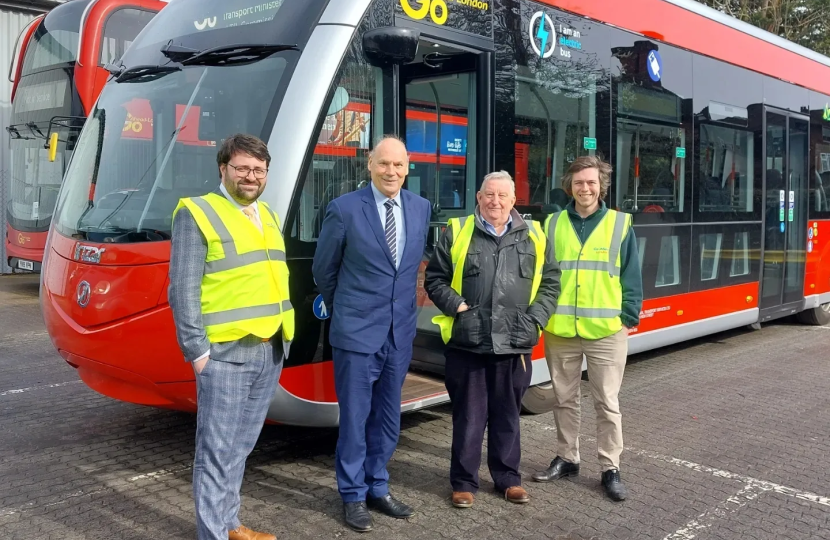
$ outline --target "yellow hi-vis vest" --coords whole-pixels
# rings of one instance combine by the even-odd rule
[[[207,241],[207,253],[201,287],[201,303],[202,317],[208,339],[212,343],[233,341],[251,334],[264,339],[271,338],[281,326],[284,340],[291,341],[294,336],[294,312],[289,297],[289,272],[286,264],[285,247],[277,217],[264,202],[259,202],[259,215],[263,228],[262,233],[241,211],[222,195],[212,193],[201,197],[180,199],[173,216],[183,207],[188,208]]]
[[[475,227],[475,214],[461,218],[453,218],[449,220],[448,225],[452,231],[453,243],[450,251],[453,270],[451,287],[457,294],[461,295],[464,262],[468,251]],[[535,245],[536,258],[535,271],[531,287],[530,304],[534,300],[541,282],[543,265],[545,260],[546,240],[539,223],[535,221],[527,221],[529,229],[529,235]],[[431,321],[440,327],[442,340],[446,345],[450,340],[455,317],[441,314],[433,317]]]
[[[561,270],[561,288],[556,310],[545,328],[548,333],[567,338],[578,336],[594,340],[613,335],[622,329],[620,317],[622,304],[621,267],[621,248],[623,239],[631,224],[631,215],[608,210],[584,244],[580,240],[566,211],[557,212],[548,217],[545,223],[545,233],[549,239],[553,229],[553,248]]]

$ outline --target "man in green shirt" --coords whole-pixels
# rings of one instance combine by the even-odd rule
[[[554,415],[558,436],[557,454],[547,470],[532,475],[535,481],[543,482],[579,474],[580,381],[583,355],[587,358],[588,376],[597,415],[597,442],[599,459],[602,469],[602,484],[608,496],[615,501],[625,500],[626,490],[620,479],[619,463],[623,445],[621,418],[618,397],[627,357],[629,329],[638,325],[642,301],[642,281],[631,215],[609,210],[602,199],[607,195],[612,167],[595,156],[582,156],[574,161],[563,178],[563,188],[574,200],[562,211],[548,217],[544,228],[561,267],[561,291],[557,308],[545,328],[544,336],[545,350],[555,396]]]

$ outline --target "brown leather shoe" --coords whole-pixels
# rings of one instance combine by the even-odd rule
[[[515,486],[508,488],[505,492],[505,499],[513,503],[520,504],[524,504],[529,502],[529,496],[525,489],[520,486]]]
[[[453,492],[452,497],[452,503],[454,507],[461,508],[468,508],[472,507],[474,500],[474,495],[469,492]]]
[[[241,525],[236,529],[228,532],[228,536],[229,540],[276,540],[276,536],[266,533],[254,531],[242,525]]]

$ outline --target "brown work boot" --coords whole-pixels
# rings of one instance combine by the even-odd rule
[[[454,507],[461,508],[469,508],[473,505],[474,499],[474,495],[469,492],[452,492],[452,503]]]
[[[276,536],[266,533],[254,531],[242,525],[241,525],[236,529],[228,532],[228,536],[229,540],[276,540]]]
[[[524,504],[529,502],[529,496],[525,489],[520,486],[514,486],[507,489],[504,494],[505,495],[505,499],[513,503],[520,504]]]

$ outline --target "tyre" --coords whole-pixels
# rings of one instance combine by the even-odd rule
[[[830,303],[826,303],[819,306],[819,307],[806,310],[797,314],[798,321],[804,324],[816,326],[824,326],[830,324]]]
[[[522,403],[522,409],[525,413],[532,414],[541,414],[552,411],[554,404],[553,386],[549,382],[544,384],[530,387],[525,394]]]

